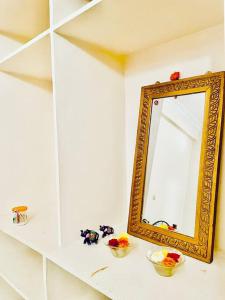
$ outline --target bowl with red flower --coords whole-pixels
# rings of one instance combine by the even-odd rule
[[[114,237],[108,240],[107,244],[106,244],[110,249],[112,253],[115,257],[120,258],[125,257],[129,252],[131,248],[131,246],[128,235],[129,234],[123,233],[118,236],[119,237]]]
[[[148,251],[147,256],[148,260],[152,263],[156,271],[159,275],[168,277],[173,275],[177,269],[178,267],[182,265],[184,261],[184,257],[182,253],[176,249],[165,247],[162,248],[156,251]]]

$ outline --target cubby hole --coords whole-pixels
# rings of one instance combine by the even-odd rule
[[[78,43],[55,33],[54,42],[56,107],[58,132],[61,212],[61,223],[63,243],[73,242],[79,238],[80,229],[93,228],[99,229],[99,225],[120,223],[122,219],[123,207],[124,157],[124,137],[123,133],[124,119],[124,90],[123,61],[121,57],[82,43]]]
[[[54,112],[52,90],[50,46],[50,37],[46,36],[30,47],[19,53],[15,56],[0,64],[0,76],[1,122],[1,167],[0,175],[2,186],[0,193],[1,201],[1,208],[0,229],[14,236],[39,251],[44,252],[56,247],[58,244],[58,222],[57,218],[58,214],[56,167],[56,161],[54,131]],[[20,205],[28,205],[29,222],[26,226],[20,227],[15,226],[12,222],[12,217],[11,208]]]

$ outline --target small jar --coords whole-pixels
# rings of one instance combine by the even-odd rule
[[[123,247],[117,247],[107,246],[111,249],[111,253],[112,253],[114,257],[121,258],[125,257],[130,251],[131,250],[131,246]]]
[[[25,225],[28,221],[27,213],[28,207],[26,206],[20,206],[12,208],[13,216],[13,223],[19,225]]]

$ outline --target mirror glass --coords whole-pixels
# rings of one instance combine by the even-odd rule
[[[173,97],[154,99],[152,103],[150,131],[145,182],[144,199],[142,215],[142,222],[187,235],[193,237],[195,230],[195,223],[198,183],[199,168],[200,160],[202,135],[205,101],[205,93],[195,93]]]

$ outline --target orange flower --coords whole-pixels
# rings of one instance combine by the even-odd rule
[[[168,257],[164,258],[164,260],[162,261],[163,265],[165,265],[167,267],[174,267],[176,264],[175,260],[173,258]]]
[[[120,238],[118,239],[119,245],[119,247],[124,248],[129,246],[128,238]]]

